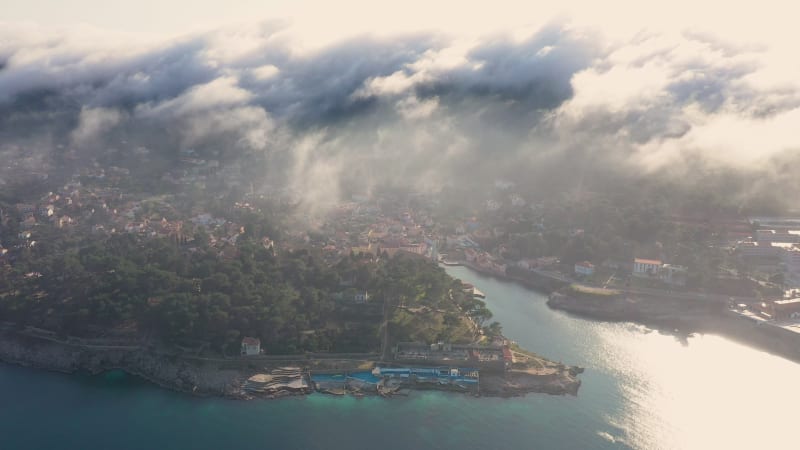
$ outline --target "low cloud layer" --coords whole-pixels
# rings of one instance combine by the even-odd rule
[[[386,37],[356,36],[312,51],[298,52],[281,22],[269,22],[253,26],[195,34],[157,45],[90,38],[79,30],[53,34],[38,30],[8,28],[0,31],[0,158],[27,162],[24,167],[40,165],[58,147],[94,155],[118,144],[120,137],[171,155],[188,148],[212,153],[226,162],[260,153],[270,162],[254,182],[293,186],[312,209],[325,206],[350,191],[365,191],[384,182],[434,190],[450,185],[479,185],[499,178],[528,183],[532,188],[569,189],[594,178],[623,174],[627,177],[654,176],[689,176],[700,162],[705,168],[727,168],[759,181],[758,190],[772,189],[777,181],[795,190],[799,186],[785,174],[800,146],[793,124],[800,123],[800,89],[797,85],[765,81],[770,68],[762,45],[736,45],[702,32],[689,31],[674,35],[642,33],[612,42],[598,34],[557,22],[528,34],[494,34],[479,39],[426,33]]]

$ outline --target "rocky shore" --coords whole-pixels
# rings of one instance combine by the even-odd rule
[[[165,388],[200,396],[217,396],[238,399],[254,398],[243,389],[254,370],[246,365],[160,354],[150,349],[99,349],[28,336],[9,331],[0,332],[0,361],[30,367],[67,373],[72,373],[81,371],[96,374],[111,370],[122,370]],[[513,370],[503,373],[488,373],[480,378],[480,395],[505,397],[520,396],[530,393],[544,393],[556,395],[576,395],[581,382],[576,376],[582,369],[560,366],[547,371]]]
[[[581,382],[576,375],[584,370],[571,367],[564,367],[550,373],[541,373],[530,370],[513,369],[501,374],[490,374],[482,376],[480,381],[481,395],[503,397],[523,396],[529,393],[544,393],[554,395],[577,395]]]
[[[246,377],[238,370],[224,368],[214,364],[157,354],[148,350],[90,349],[22,335],[10,332],[5,332],[0,335],[0,361],[31,367],[68,373],[83,371],[94,374],[116,369],[138,376],[162,387],[197,395],[220,396],[239,398],[243,395],[241,388]]]

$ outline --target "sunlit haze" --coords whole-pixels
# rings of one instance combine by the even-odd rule
[[[227,0],[0,0],[0,399],[0,448],[304,448],[458,449],[529,448],[800,448],[792,437],[800,356],[800,79],[798,8],[787,1],[620,0],[506,1]],[[13,364],[83,375],[49,377]]]

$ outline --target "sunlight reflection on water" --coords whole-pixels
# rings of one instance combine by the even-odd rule
[[[695,448],[791,448],[796,436],[793,426],[796,419],[791,406],[800,403],[800,390],[795,385],[800,376],[800,365],[714,335],[691,336],[686,346],[679,344],[674,337],[653,333],[643,334],[620,326],[597,333],[603,341],[605,368],[617,376],[626,403],[621,415],[608,418],[626,431],[626,444],[642,449]]]
[[[695,335],[685,338],[666,335],[637,324],[587,321],[547,308],[545,296],[510,283],[479,275],[464,268],[448,268],[448,272],[478,286],[487,296],[486,301],[504,327],[505,332],[525,346],[548,357],[563,359],[565,363],[584,365],[587,369],[578,398],[590,414],[601,414],[607,428],[595,431],[598,438],[609,443],[641,449],[708,449],[799,448],[795,408],[800,402],[800,364],[767,353],[716,335]]]

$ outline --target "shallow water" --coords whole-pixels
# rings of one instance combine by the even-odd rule
[[[414,391],[410,397],[387,399],[372,397],[360,398],[317,395],[273,401],[241,401],[195,398],[157,388],[118,371],[98,376],[57,374],[0,364],[0,449],[128,449],[151,448],[190,449],[345,449],[375,447],[382,449],[437,448],[444,449],[583,448],[797,448],[792,406],[800,404],[800,365],[716,336],[696,336],[683,342],[640,326],[587,321],[547,309],[544,296],[511,283],[482,276],[462,267],[450,267],[447,272],[474,284],[487,295],[486,300],[507,334],[525,347],[549,358],[586,367],[578,397],[535,395],[512,399],[473,398],[465,395]]]

